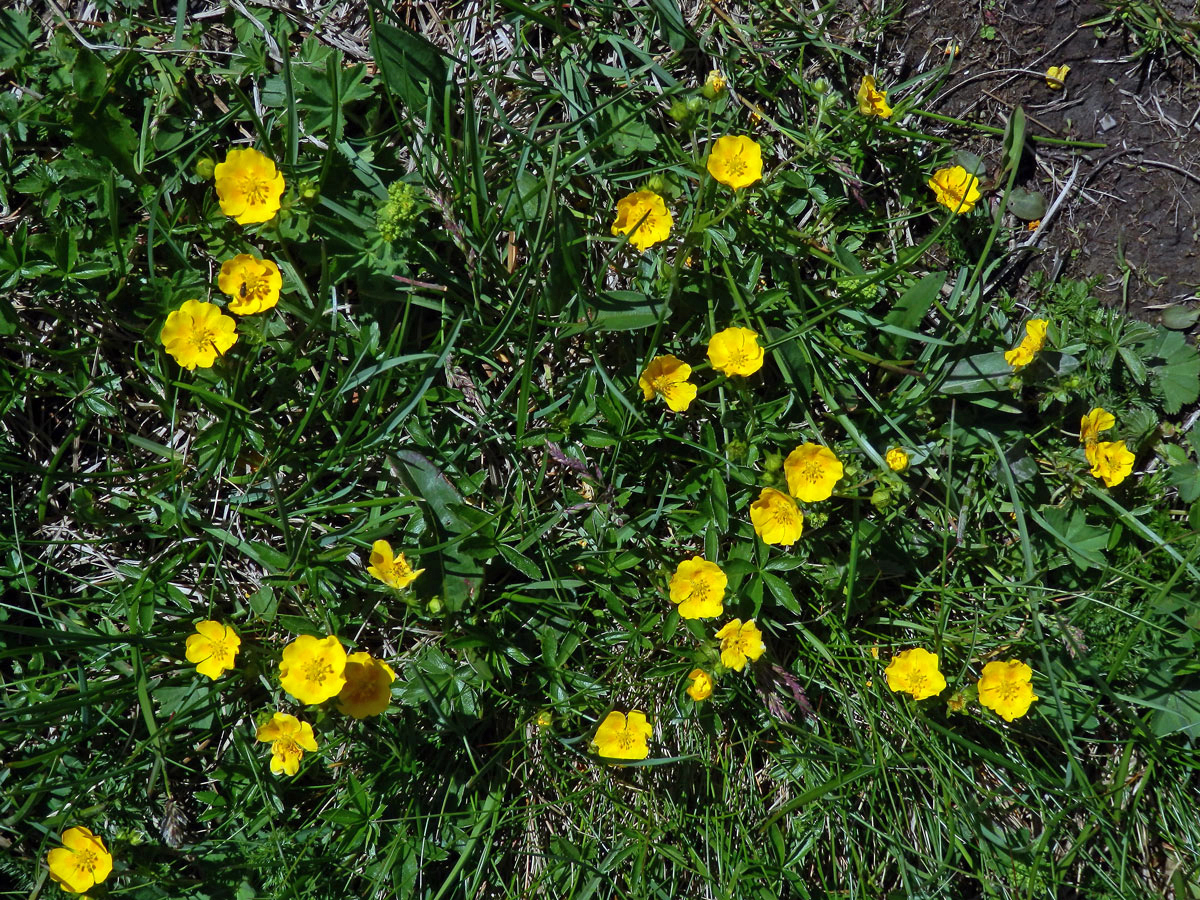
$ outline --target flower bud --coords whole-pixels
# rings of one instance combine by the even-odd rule
[[[214,177],[216,163],[212,158],[206,157],[201,157],[196,163],[194,172],[200,179],[209,180]]]

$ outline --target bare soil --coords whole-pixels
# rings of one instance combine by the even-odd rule
[[[1197,262],[1200,241],[1200,86],[1195,62],[1179,50],[1144,52],[1119,23],[1093,24],[1108,13],[1100,4],[1070,0],[986,0],[969,6],[957,0],[910,0],[890,39],[899,74],[925,69],[942,57],[951,43],[961,48],[945,87],[928,107],[934,112],[1002,128],[1016,106],[1023,108],[1033,134],[1105,144],[1103,148],[1077,150],[1040,144],[1032,151],[1026,184],[1053,200],[1064,188],[1078,159],[1079,169],[1061,213],[1053,221],[1036,265],[1070,278],[1098,277],[1099,296],[1141,318],[1156,320],[1165,306],[1192,303],[1200,280]],[[1064,89],[1051,89],[1043,73],[1052,65],[1070,66]],[[1191,6],[1170,2],[1165,7],[1182,22],[1192,19]],[[998,141],[989,162],[997,160]]]

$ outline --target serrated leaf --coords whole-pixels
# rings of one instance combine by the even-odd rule
[[[378,21],[373,29],[372,44],[375,59],[389,89],[396,95],[412,115],[425,119],[427,106],[430,110],[429,120],[438,123],[442,121],[449,67],[447,57],[434,45],[415,32]]]
[[[1109,529],[1087,524],[1085,511],[1076,508],[1069,513],[1065,508],[1051,507],[1041,511],[1029,510],[1033,519],[1065,549],[1075,565],[1082,570],[1094,567],[1103,568],[1106,564],[1104,553],[1108,543]]]

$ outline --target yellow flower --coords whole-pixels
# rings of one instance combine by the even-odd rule
[[[273,774],[295,775],[304,752],[315,752],[318,748],[312,728],[309,723],[300,721],[294,716],[280,712],[275,712],[271,720],[257,729],[256,737],[259,742],[272,742],[270,769]]]
[[[747,376],[756,372],[762,367],[764,359],[764,350],[758,343],[758,335],[752,330],[740,327],[730,327],[712,336],[708,344],[707,355],[714,369],[728,376],[738,375]]]
[[[638,710],[631,710],[627,716],[617,711],[610,712],[598,728],[593,742],[599,755],[610,759],[639,760],[646,759],[649,755],[647,740],[652,734],[652,728],[647,721],[645,714]]]
[[[718,69],[713,69],[708,74],[702,92],[709,99],[714,99],[726,90],[727,82],[722,72]]]
[[[1005,361],[1015,369],[1028,365],[1039,351],[1044,347],[1047,333],[1048,321],[1040,319],[1027,320],[1025,327],[1025,335],[1020,344],[1004,354]]]
[[[222,211],[243,225],[265,222],[273,217],[280,208],[280,198],[285,188],[285,181],[272,160],[253,148],[229,150],[224,162],[217,164],[214,171],[215,187]]]
[[[1132,471],[1136,457],[1127,447],[1124,440],[1116,442],[1100,442],[1086,447],[1085,452],[1092,465],[1091,474],[1103,480],[1106,487],[1113,487],[1121,483]]]
[[[347,654],[337,638],[331,635],[321,639],[308,635],[302,635],[284,647],[280,668],[280,679],[282,687],[300,702],[309,705],[319,704],[338,694],[346,683],[344,675]]]
[[[939,670],[939,660],[937,655],[922,648],[913,648],[902,652],[894,656],[885,670],[888,687],[894,692],[906,692],[911,694],[916,701],[937,695],[946,688],[947,683]]]
[[[278,301],[282,285],[282,276],[275,262],[267,259],[260,260],[249,254],[239,254],[223,263],[218,278],[218,285],[221,291],[231,298],[228,307],[229,311],[239,315],[248,315],[262,312],[275,306]]]
[[[391,684],[397,678],[394,670],[386,663],[376,659],[364,650],[348,655],[344,670],[345,684],[338,695],[338,708],[343,713],[359,719],[383,713],[391,702]]]
[[[886,91],[877,90],[875,79],[869,75],[864,77],[857,94],[858,107],[861,114],[869,116],[876,116],[887,119],[891,117],[892,111],[886,100]]]
[[[378,540],[373,543],[369,560],[368,573],[394,589],[403,589],[413,582],[425,569],[412,570],[403,553],[395,557],[388,541]]]
[[[673,226],[673,218],[662,197],[656,193],[644,190],[631,193],[620,199],[617,204],[617,216],[611,227],[611,235],[630,234],[629,241],[637,250],[644,251],[654,245],[667,239]]]
[[[722,601],[728,582],[727,577],[717,564],[707,561],[698,555],[691,559],[680,561],[669,585],[670,600],[679,605],[679,614],[686,619],[718,617],[723,611]]]
[[[765,543],[774,545],[791,546],[800,538],[803,528],[803,514],[791,497],[784,493],[771,488],[763,488],[758,499],[751,504],[750,511],[751,521],[756,533]]]
[[[550,710],[545,709],[538,711],[535,721],[536,726],[541,729],[549,729],[553,724],[553,716]]]
[[[727,668],[733,670],[741,670],[745,667],[747,660],[756,660],[764,654],[765,648],[761,633],[752,619],[743,624],[740,619],[733,619],[715,634],[721,641],[721,662]]]
[[[60,839],[64,846],[48,851],[47,862],[51,877],[65,891],[71,893],[84,893],[105,880],[112,870],[112,858],[101,838],[83,826],[75,826],[65,831]]]
[[[183,367],[190,370],[211,367],[217,357],[224,354],[238,339],[235,320],[222,314],[216,305],[195,300],[187,300],[178,309],[170,313],[160,333],[160,340],[169,354]]]
[[[954,166],[938,169],[928,181],[928,186],[934,190],[936,201],[957,213],[968,213],[982,196],[978,188],[979,180],[975,175],[970,173],[962,166]]]
[[[663,397],[669,409],[675,412],[685,411],[697,394],[697,387],[688,381],[691,373],[691,367],[672,355],[656,356],[639,377],[639,385],[643,392],[644,400],[649,401],[657,394]]]
[[[981,704],[994,711],[1009,722],[1026,714],[1032,702],[1039,699],[1033,692],[1031,684],[1032,670],[1028,665],[1016,660],[1010,660],[1006,662],[992,661],[985,665],[978,683],[978,696]]]
[[[1079,437],[1081,443],[1086,446],[1090,446],[1096,443],[1100,432],[1108,430],[1115,426],[1115,417],[1104,409],[1097,407],[1081,417]]]
[[[886,452],[885,459],[888,466],[892,471],[901,472],[905,470],[909,465],[910,458],[906,451],[899,447],[893,447]]]
[[[835,484],[844,474],[843,465],[828,447],[806,442],[793,450],[786,459],[784,466],[790,493],[802,502],[816,502],[826,500],[832,495]]]
[[[1066,76],[1070,72],[1070,67],[1066,65],[1048,67],[1046,74],[1046,83],[1051,89],[1058,90],[1063,89]]]
[[[718,182],[736,190],[749,186],[762,177],[762,165],[761,148],[757,143],[747,136],[726,135],[716,139],[707,159],[707,170]]]
[[[197,672],[215,681],[224,671],[235,668],[235,658],[240,647],[240,638],[233,629],[216,621],[206,620],[196,624],[196,633],[189,636],[186,641],[186,659],[190,662],[196,664]]]
[[[688,676],[690,683],[685,692],[697,703],[710,697],[713,691],[713,680],[709,674],[699,668],[695,668]]]

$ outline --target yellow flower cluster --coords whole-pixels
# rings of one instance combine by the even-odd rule
[[[300,704],[318,705],[336,697],[339,712],[356,719],[379,715],[385,712],[391,701],[391,686],[397,676],[391,666],[363,651],[348,654],[336,636],[301,635],[283,647],[279,669],[280,686]],[[185,643],[185,658],[196,667],[197,673],[213,680],[235,667],[242,640],[232,627],[213,620],[198,622]],[[277,711],[256,729],[256,740],[272,744],[271,772],[275,774],[295,775],[304,752],[315,752],[318,748],[312,726],[287,713]],[[402,553],[394,557],[389,543],[381,540],[373,544],[368,573],[394,588],[404,588],[425,570],[411,570]]]
[[[212,166],[211,174],[222,211],[241,225],[263,223],[274,217],[281,207],[280,199],[286,183],[272,160],[253,148],[228,150],[225,161]],[[167,353],[185,369],[209,368],[235,344],[238,338],[235,320],[223,314],[215,304],[191,299],[170,313],[158,337]],[[282,289],[282,275],[275,262],[242,252],[223,262],[217,280],[219,289],[229,297],[228,310],[236,315],[245,316],[263,312],[276,306]]]
[[[1084,446],[1085,455],[1091,467],[1091,474],[1095,477],[1103,480],[1106,487],[1113,487],[1121,483],[1131,473],[1136,457],[1128,448],[1125,441],[1099,441],[1099,433],[1113,428],[1116,423],[1115,416],[1098,406],[1090,411],[1081,418],[1079,439]]]
[[[692,367],[673,355],[661,355],[653,358],[639,376],[638,383],[643,392],[643,399],[649,401],[660,395],[672,412],[685,412],[698,393],[698,388],[690,382]],[[706,353],[713,368],[727,376],[749,376],[762,369],[766,352],[758,342],[758,333],[743,327],[731,327],[711,336]]]
[[[1031,686],[1032,669],[1016,659],[1005,662],[993,661],[985,665],[976,686],[977,696],[982,706],[992,710],[1009,722],[1026,714],[1032,703],[1038,699]],[[937,655],[922,648],[912,648],[896,654],[884,671],[890,691],[908,693],[918,701],[939,695],[946,689],[947,683],[939,668],[939,659]],[[952,704],[958,711],[962,704],[960,700]],[[962,696],[957,693],[952,700]]]

